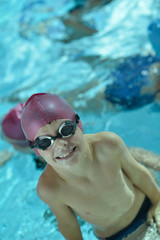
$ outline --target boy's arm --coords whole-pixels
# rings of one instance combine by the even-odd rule
[[[160,200],[160,190],[154,179],[148,170],[142,165],[137,162],[130,153],[128,149],[125,145],[123,141],[118,136],[117,141],[117,151],[116,151],[118,155],[122,169],[136,187],[140,189],[150,200],[152,204],[151,208],[148,214],[148,219],[149,221],[152,217],[156,207],[157,207],[158,203]]]
[[[55,204],[50,204],[50,208],[55,215],[58,223],[58,227],[61,233],[64,237],[67,240],[83,240],[81,233],[79,224],[77,219],[75,215],[69,207],[61,203],[55,202],[53,203]]]
[[[45,184],[39,182],[38,185],[37,189],[37,193],[41,200],[47,204],[50,208],[56,217],[58,225],[59,230],[66,240],[83,240],[78,221],[75,215],[71,209],[71,208],[59,201],[59,200],[56,196],[56,194],[53,194],[53,189],[49,189],[47,185],[46,187]]]

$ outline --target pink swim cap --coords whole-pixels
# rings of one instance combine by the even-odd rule
[[[11,109],[7,115],[6,115],[2,121],[2,132],[7,139],[12,143],[21,146],[28,146],[28,142],[27,142],[21,126],[21,114],[25,104],[23,103],[19,103],[16,107]]]
[[[45,125],[54,120],[59,119],[69,119],[73,121],[76,113],[73,110],[64,99],[54,94],[48,93],[40,93],[36,94],[33,94],[28,100],[25,105],[24,109],[22,113],[21,121],[22,127],[27,139],[34,142],[35,136],[40,128]],[[83,131],[82,129],[82,125],[81,120],[78,125],[81,130]]]

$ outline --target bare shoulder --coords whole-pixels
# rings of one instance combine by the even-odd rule
[[[106,149],[109,149],[113,151],[113,150],[117,150],[118,151],[123,143],[122,139],[116,134],[112,132],[107,132],[103,131],[105,132],[101,132],[94,134],[87,134],[86,137],[87,140],[89,144],[90,144],[97,148],[104,147],[104,145]]]
[[[92,153],[94,159],[108,168],[108,166],[117,166],[116,170],[117,169],[120,167],[120,160],[119,156],[123,153],[122,152],[126,151],[127,147],[125,147],[125,144],[122,148],[123,143],[122,139],[116,134],[112,132],[98,132],[100,133],[92,134],[86,136],[87,141],[90,146],[91,150],[92,149],[91,153]]]
[[[37,193],[41,200],[45,202],[46,204],[50,205],[50,202],[52,201],[53,197],[54,199],[57,198],[58,195],[56,194],[58,190],[59,187],[57,186],[59,185],[58,181],[57,176],[52,168],[48,164],[45,169],[41,175],[38,182],[37,187]]]

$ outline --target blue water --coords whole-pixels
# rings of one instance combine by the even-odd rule
[[[103,1],[89,1],[95,2],[95,6],[90,6],[87,0],[85,6],[76,12],[72,11],[76,5],[76,1],[68,0],[51,1],[7,0],[0,0],[0,74],[1,78],[0,85],[0,118],[2,119],[7,112],[18,103],[26,100],[31,94],[38,92],[50,92],[59,94],[65,98],[80,115],[84,126],[84,133],[92,133],[105,130],[113,131],[119,134],[127,145],[142,147],[160,154],[159,144],[160,140],[160,104],[156,101],[146,102],[142,106],[129,109],[124,109],[105,100],[104,92],[107,84],[112,83],[111,73],[116,70],[121,62],[136,55],[143,57],[150,55],[155,57],[155,53],[148,38],[147,27],[154,19],[159,18],[160,0],[114,0],[107,4]],[[36,185],[42,170],[37,170],[32,156],[18,153],[8,144],[0,139],[0,148],[13,153],[12,159],[0,169],[0,240],[33,240],[59,240],[64,239],[58,231],[55,218],[45,204],[39,200],[36,194]],[[89,224],[85,223],[79,218],[84,240],[96,239]],[[145,236],[144,240],[151,239],[157,240],[159,237],[153,227],[150,232]],[[131,70],[134,72],[134,65]]]

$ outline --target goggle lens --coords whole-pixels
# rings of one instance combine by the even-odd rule
[[[73,134],[74,133],[75,127],[73,124],[67,122],[66,125],[65,125],[60,129],[59,133],[64,137],[68,137],[68,136]]]
[[[52,139],[45,138],[40,140],[39,141],[37,145],[39,149],[46,149],[50,147],[52,143],[51,140]]]

